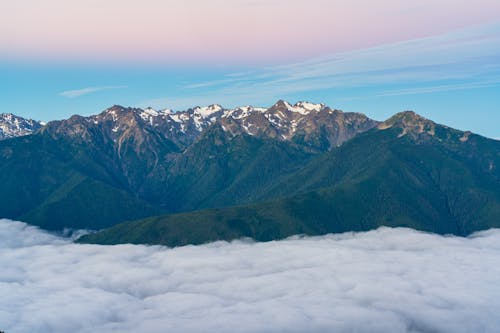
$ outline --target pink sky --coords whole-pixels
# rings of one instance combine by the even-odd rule
[[[74,0],[13,0],[0,2],[0,59],[44,59],[49,61],[126,62],[144,63],[148,62],[170,64],[184,63],[201,64],[253,64],[280,63],[301,60],[326,54],[433,35],[475,24],[500,20],[500,0],[421,0],[412,2],[400,0],[226,0]]]

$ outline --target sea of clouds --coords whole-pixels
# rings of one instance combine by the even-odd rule
[[[475,234],[468,238],[446,237],[404,229],[383,228],[369,232],[301,238],[297,237],[275,242],[257,243],[246,241],[218,242],[201,246],[189,246],[171,249],[158,246],[121,245],[117,246],[80,245],[19,222],[0,220],[0,329],[7,333],[68,332],[219,332],[500,332],[500,230],[491,230]]]

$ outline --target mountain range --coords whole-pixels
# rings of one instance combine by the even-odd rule
[[[410,111],[398,113],[384,122],[375,121],[362,114],[342,112],[321,104],[299,102],[293,105],[281,100],[268,108],[244,107],[225,109],[218,105],[194,108],[181,112],[114,106],[95,116],[86,117],[75,115],[66,120],[50,122],[32,134],[0,141],[0,201],[0,216],[22,220],[49,230],[76,229],[92,229],[101,231],[82,237],[81,242],[110,244],[123,243],[147,243],[173,246],[248,237],[264,241],[300,234],[314,235],[335,232],[367,230],[383,225],[407,227],[444,234],[467,235],[475,231],[500,226],[500,142],[435,123]]]

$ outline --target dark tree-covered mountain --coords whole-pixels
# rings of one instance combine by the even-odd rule
[[[369,230],[381,226],[402,226],[444,234],[467,235],[475,231],[500,226],[500,142],[467,132],[460,131],[436,124],[411,112],[405,112],[396,115],[372,129],[358,135],[339,147],[315,156],[297,170],[279,178],[278,182],[265,191],[271,200],[262,203],[160,216],[121,224],[100,232],[82,237],[80,241],[105,244],[130,243],[163,244],[173,246],[248,237],[263,241],[277,239],[296,234],[315,235],[336,232]]]
[[[0,142],[0,201],[0,216],[21,220],[53,230],[68,228],[102,229],[123,221],[160,214],[254,202],[268,198],[270,189],[275,188],[286,175],[297,171],[312,158],[335,148],[358,134],[373,128],[378,123],[361,114],[333,110],[323,105],[300,102],[294,105],[281,101],[269,108],[244,107],[227,110],[217,105],[199,107],[176,113],[169,110],[138,109],[114,106],[95,116],[85,117],[76,115],[66,120],[51,122],[33,134]]]
[[[312,235],[353,230],[367,230],[381,225],[410,227],[434,232],[466,235],[477,230],[500,226],[500,142],[437,124],[412,112],[403,112],[381,123],[358,113],[345,113],[320,104],[301,102],[292,105],[283,100],[268,108],[244,107],[225,109],[218,105],[194,108],[180,112],[114,106],[97,115],[86,117],[76,115],[66,120],[52,122],[25,135],[0,141],[0,216],[25,221],[53,231],[66,228],[109,229],[84,237],[81,241],[107,243],[133,242],[177,245],[243,237],[267,240],[303,233]],[[10,123],[17,123],[12,115]]]

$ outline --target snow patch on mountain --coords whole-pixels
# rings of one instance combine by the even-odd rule
[[[303,115],[306,115],[312,112],[317,112],[322,110],[325,106],[322,104],[316,104],[308,102],[299,102],[294,105],[292,105],[289,103],[285,101],[284,103],[287,108],[289,111],[299,113]]]
[[[208,118],[215,113],[223,110],[223,109],[220,105],[214,104],[209,106],[203,107],[195,107],[194,110],[194,114],[198,114],[202,116],[204,118]]]

